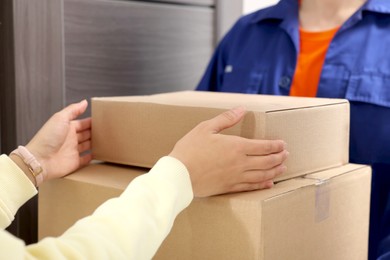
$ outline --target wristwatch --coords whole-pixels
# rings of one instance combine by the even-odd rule
[[[38,187],[43,181],[43,169],[41,165],[36,159],[33,154],[30,153],[26,147],[22,146],[17,146],[19,147],[10,153],[13,154],[21,158],[22,160],[26,165],[34,177],[35,181],[35,186]]]

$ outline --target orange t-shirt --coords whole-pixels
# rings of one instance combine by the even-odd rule
[[[294,77],[290,91],[290,96],[316,97],[316,95],[321,73],[327,50],[334,36],[339,28],[329,30],[320,32],[308,32],[300,29],[300,51]]]

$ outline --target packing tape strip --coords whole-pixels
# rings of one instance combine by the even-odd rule
[[[320,182],[316,183],[315,206],[315,222],[317,223],[325,220],[329,217],[330,203],[330,192],[329,181],[327,180],[317,180]]]

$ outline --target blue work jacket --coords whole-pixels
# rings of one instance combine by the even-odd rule
[[[390,233],[390,205],[388,200],[390,189],[390,0],[370,0],[342,25],[331,42],[327,52],[319,82],[317,96],[331,98],[347,98],[351,106],[350,163],[372,164],[373,170],[371,216],[370,231],[370,259],[375,259],[378,241]],[[203,77],[196,90],[284,95],[289,95],[290,89],[296,66],[300,47],[299,36],[298,0],[282,0],[276,5],[256,12],[243,17],[236,23],[219,44]]]

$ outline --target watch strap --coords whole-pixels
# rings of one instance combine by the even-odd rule
[[[26,147],[22,146],[17,146],[19,147],[10,153],[16,155],[22,159],[22,160],[26,165],[31,173],[34,177],[35,181],[35,186],[38,187],[43,181],[43,169],[41,165],[34,156]]]

